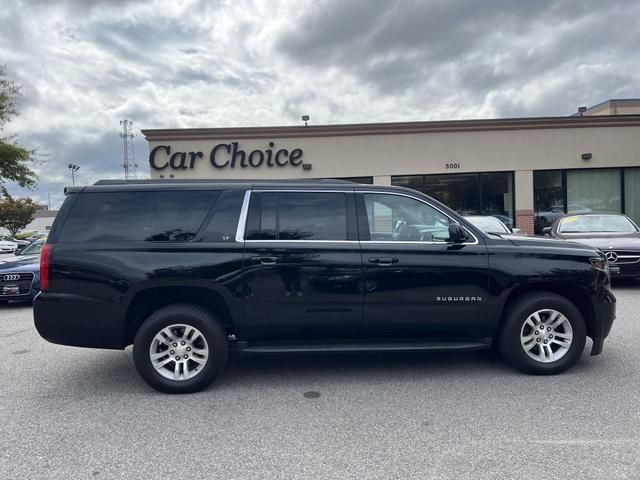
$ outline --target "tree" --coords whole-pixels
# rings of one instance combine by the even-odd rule
[[[5,137],[1,135],[5,125],[14,117],[19,114],[17,104],[21,87],[7,77],[6,66],[0,65],[0,184],[4,185],[6,181],[16,182],[21,187],[33,188],[36,184],[37,176],[29,167],[35,160],[36,150],[29,150],[17,144],[15,136]]]
[[[0,201],[0,227],[6,228],[13,237],[18,231],[24,228],[33,220],[36,209],[36,205],[31,198],[15,199],[9,194],[3,185],[0,189],[3,197]]]

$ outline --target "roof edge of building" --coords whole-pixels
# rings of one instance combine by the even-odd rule
[[[169,129],[142,129],[142,133],[148,141],[175,140],[188,140],[260,138],[283,138],[401,134],[502,130],[545,129],[564,128],[640,126],[640,115],[604,115],[600,116],[534,117],[499,119],[451,120],[441,121],[402,122],[297,126],[233,127]]]

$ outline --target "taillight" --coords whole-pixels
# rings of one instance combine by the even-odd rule
[[[50,266],[53,248],[51,244],[45,244],[41,250],[40,261],[40,291],[48,291],[50,284]]]

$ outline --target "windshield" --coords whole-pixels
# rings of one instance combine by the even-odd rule
[[[584,215],[582,216],[570,216],[561,220],[558,229],[558,233],[634,233],[638,231],[633,223],[624,215]]]
[[[22,250],[19,253],[19,255],[39,255],[45,242],[43,241],[34,241],[34,242],[27,246]]]
[[[469,222],[483,231],[487,233],[511,233],[509,229],[497,218],[492,216],[470,216],[466,217]]]

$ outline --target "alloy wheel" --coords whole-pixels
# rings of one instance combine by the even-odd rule
[[[521,329],[521,345],[527,355],[534,360],[541,363],[551,363],[559,360],[566,355],[572,345],[573,337],[573,330],[567,317],[560,312],[552,309],[542,309],[531,314],[525,321]]]
[[[190,325],[182,324],[174,324],[161,329],[154,337],[149,348],[149,355],[152,366],[162,376],[170,380],[179,381],[189,380],[202,372],[208,360],[210,353],[206,339],[198,329]]]

